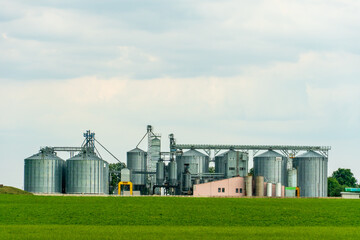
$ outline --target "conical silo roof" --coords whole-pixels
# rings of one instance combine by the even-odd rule
[[[192,150],[194,149],[190,150],[182,154],[184,155],[181,156],[200,156],[204,157],[205,155],[205,157],[208,156],[196,150]]]
[[[139,148],[135,148],[132,150],[128,151],[129,153],[138,152],[145,152],[145,151]]]
[[[284,157],[284,156],[272,150],[269,150],[257,156],[255,156],[255,158],[264,157],[268,158],[269,157]]]
[[[307,152],[300,155],[295,158],[321,158],[325,157],[320,154],[311,150],[309,151],[307,151]]]

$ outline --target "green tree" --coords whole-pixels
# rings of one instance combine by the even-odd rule
[[[332,177],[328,177],[328,196],[333,197],[335,197],[340,196],[342,191],[344,191],[344,186],[341,186],[338,181],[334,178]]]
[[[121,181],[121,172],[120,174],[121,169],[126,168],[126,164],[121,162],[117,163],[113,163],[109,164],[110,178],[110,194],[113,194],[114,190],[119,182]]]
[[[215,173],[215,167],[209,167],[209,173]]]
[[[332,177],[336,179],[340,185],[342,185],[348,187],[356,187],[356,185],[357,181],[353,175],[353,174],[350,169],[338,168],[338,170],[334,171],[332,175]]]
[[[250,176],[254,176],[254,168],[251,168],[248,175]]]

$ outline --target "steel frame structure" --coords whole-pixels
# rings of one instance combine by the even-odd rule
[[[328,157],[328,152],[332,148],[329,146],[300,146],[278,145],[222,145],[200,144],[176,144],[175,141],[170,141],[170,146],[171,152],[176,152],[179,150],[181,151],[185,149],[194,149],[203,150],[210,156],[212,149],[214,152],[214,156],[222,150],[239,150],[248,153],[251,149],[253,152],[254,157],[260,150],[277,150],[282,152],[286,156],[290,158],[294,157],[301,151],[314,151],[318,152],[325,157]]]

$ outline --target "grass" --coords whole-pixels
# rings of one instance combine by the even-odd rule
[[[17,188],[13,187],[6,186],[2,186],[1,188],[0,186],[0,194],[9,194],[26,195],[32,195],[32,193],[27,192]]]
[[[360,200],[328,199],[282,199],[214,198],[168,197],[86,197],[52,196],[0,195],[0,233],[1,239],[48,239],[50,235],[52,239],[126,239],[130,238],[139,239],[236,239],[245,236],[249,239],[296,239],[307,239],[311,238],[330,239],[354,239],[360,237]]]

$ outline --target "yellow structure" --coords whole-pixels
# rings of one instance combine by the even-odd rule
[[[300,196],[300,188],[298,187],[296,187],[296,194],[299,199]]]
[[[130,194],[132,197],[133,193],[133,186],[132,182],[119,182],[118,185],[118,195],[122,194],[121,193],[121,186],[124,185],[129,185],[130,187]]]

